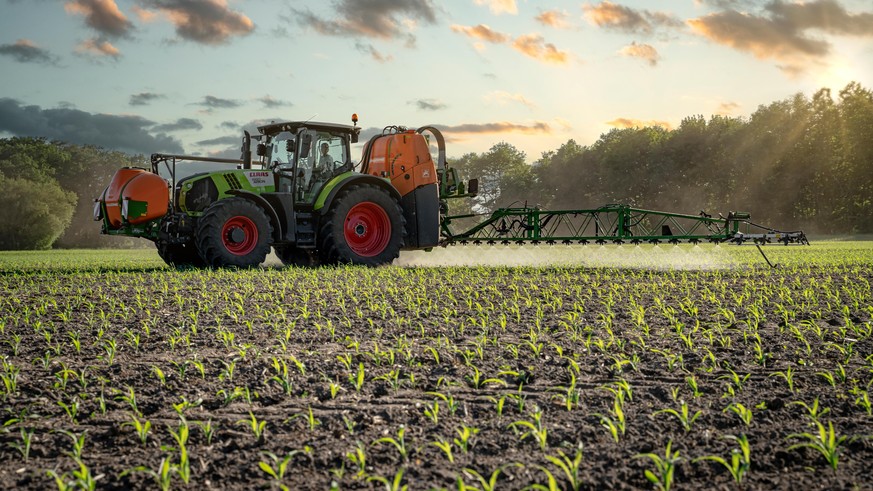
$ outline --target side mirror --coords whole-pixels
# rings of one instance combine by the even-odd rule
[[[294,140],[287,140],[286,143],[285,148],[286,152],[294,152],[296,143]]]
[[[468,180],[467,193],[468,194],[472,196],[476,196],[478,192],[478,179],[473,179]]]
[[[267,155],[266,154],[266,145],[263,143],[259,143],[256,148],[256,153],[259,157]]]

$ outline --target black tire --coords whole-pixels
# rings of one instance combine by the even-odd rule
[[[405,220],[399,204],[383,189],[369,185],[354,186],[340,194],[322,220],[318,236],[319,254],[323,262],[328,264],[347,263],[374,266],[389,264],[398,257],[405,240]]]
[[[195,245],[191,242],[180,244],[172,244],[161,241],[155,243],[159,255],[169,266],[177,268],[201,268],[207,265],[200,256]]]
[[[298,248],[293,246],[276,246],[274,248],[277,256],[285,266],[312,267],[317,267],[320,263],[320,259],[314,250]]]
[[[263,262],[270,251],[272,229],[268,217],[259,206],[242,198],[234,197],[217,201],[208,207],[198,221],[196,235],[197,251],[207,266],[218,268],[225,267],[252,268],[257,266]]]

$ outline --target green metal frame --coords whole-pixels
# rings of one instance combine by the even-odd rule
[[[441,227],[444,245],[455,243],[494,244],[507,244],[528,242],[553,244],[558,243],[633,243],[726,242],[742,243],[749,242],[759,244],[777,241],[786,244],[809,244],[803,231],[785,232],[752,223],[748,213],[738,212],[729,213],[727,217],[713,217],[705,214],[691,215],[641,209],[619,204],[612,204],[593,209],[564,210],[558,211],[544,210],[534,207],[504,208],[498,209],[472,228],[462,232],[453,231],[452,221],[484,215],[470,214],[443,217]]]

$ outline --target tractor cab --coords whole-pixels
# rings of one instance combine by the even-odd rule
[[[360,129],[352,126],[307,122],[284,122],[259,127],[261,142],[258,146],[258,155],[263,165],[273,170],[276,191],[292,193],[295,204],[305,208],[313,205],[324,185],[335,176],[353,169],[350,151],[350,144],[356,142]]]

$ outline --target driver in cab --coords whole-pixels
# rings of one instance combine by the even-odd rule
[[[335,162],[333,158],[329,154],[329,146],[326,142],[321,144],[320,149],[321,154],[319,158],[318,166],[322,171],[329,172],[334,170],[334,166]]]

